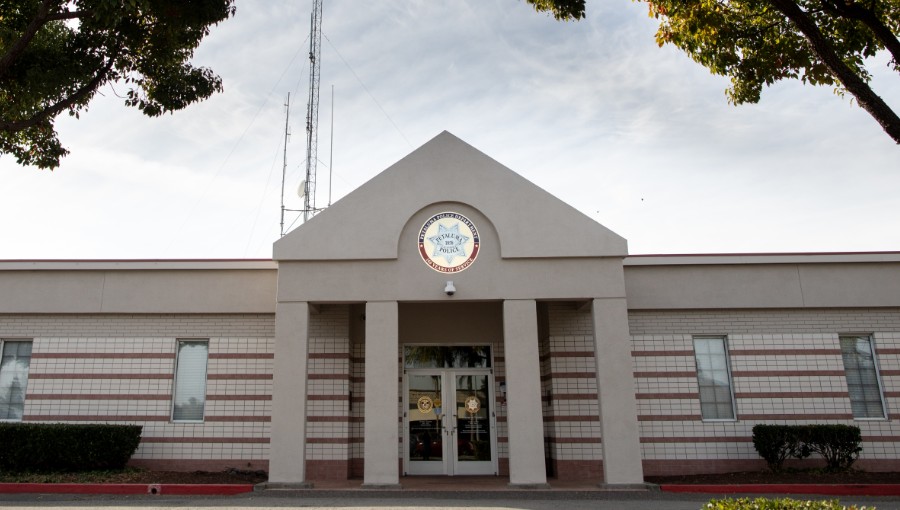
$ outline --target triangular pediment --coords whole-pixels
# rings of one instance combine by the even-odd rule
[[[453,135],[445,131],[426,143],[275,243],[274,260],[363,260],[396,259],[398,255],[398,239],[403,228],[413,214],[434,203],[461,203],[477,209],[492,223],[498,234],[502,258],[619,257],[627,255],[626,240]]]

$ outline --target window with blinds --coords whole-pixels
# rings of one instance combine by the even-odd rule
[[[694,337],[694,346],[702,420],[735,420],[736,417],[726,342],[725,337]]]
[[[0,359],[0,420],[13,420],[18,421],[22,419],[24,412],[25,399],[32,348],[32,342],[28,340],[1,340],[0,345],[0,351],[2,355]]]
[[[206,388],[208,353],[208,340],[179,340],[177,346],[176,366],[174,387],[172,421],[203,422],[206,396]]]
[[[841,350],[853,416],[858,419],[872,418],[881,419],[886,418],[882,390],[880,384],[872,337],[868,335],[842,335],[840,339]]]

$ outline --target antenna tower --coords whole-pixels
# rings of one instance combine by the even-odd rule
[[[306,170],[303,216],[305,222],[318,211],[316,207],[316,172],[318,163],[317,152],[317,146],[320,70],[321,40],[321,32],[323,0],[313,0],[313,6],[311,14],[310,43],[309,57],[310,61],[309,84],[309,96],[307,114],[307,147]]]
[[[285,182],[287,170],[287,146],[290,135],[289,121],[290,107],[290,93],[288,93],[285,105],[285,127],[284,134],[283,159],[281,194],[281,211],[280,234],[282,238],[285,234],[284,220],[285,218],[285,212],[292,210],[285,208],[284,197]]]

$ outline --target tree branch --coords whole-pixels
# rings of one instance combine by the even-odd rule
[[[7,51],[0,61],[0,77],[5,76],[12,64],[26,48],[38,31],[48,20],[49,13],[52,7],[58,4],[58,0],[44,0],[37,9],[37,13],[26,28],[22,35]]]
[[[829,70],[856,99],[859,105],[869,113],[883,128],[896,143],[900,144],[900,117],[851,69],[844,63],[821,32],[813,20],[792,0],[767,0],[770,4],[795,24],[805,37],[810,45],[811,50],[826,66]]]
[[[38,112],[28,119],[16,121],[0,121],[0,131],[5,132],[14,132],[34,127],[49,118],[54,117],[64,110],[73,106],[93,93],[103,82],[110,71],[113,67],[120,51],[122,47],[118,46],[112,51],[107,62],[99,69],[94,77],[83,86],[65,98],[55,104],[44,109]]]
[[[53,21],[75,19],[85,17],[89,15],[91,11],[66,11],[60,13],[54,14],[47,16],[47,21]]]
[[[872,7],[865,7],[858,3],[852,2],[832,2],[827,0],[823,0],[822,3],[825,9],[835,15],[841,16],[846,18],[858,20],[871,30],[876,37],[885,47],[891,54],[895,62],[900,66],[900,41],[877,15]]]

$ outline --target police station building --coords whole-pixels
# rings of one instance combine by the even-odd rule
[[[324,480],[357,479],[365,486],[397,486],[405,477],[489,475],[515,486],[538,487],[558,479],[584,479],[613,485],[642,483],[645,475],[764,469],[751,441],[751,428],[758,423],[845,423],[861,427],[864,448],[857,466],[868,470],[900,470],[900,253],[864,253],[630,256],[624,239],[445,131],[276,243],[273,260],[143,261],[0,261],[0,420],[33,422],[122,423],[143,425],[143,438],[132,463],[156,469],[268,469],[270,484],[302,485]]]

